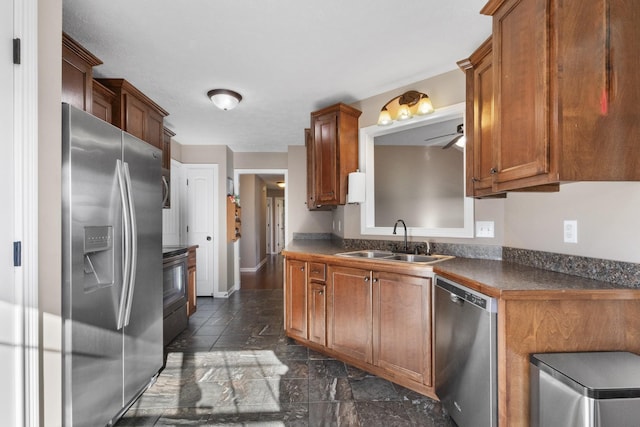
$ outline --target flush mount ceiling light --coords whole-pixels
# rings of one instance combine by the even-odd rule
[[[429,98],[426,94],[413,90],[405,92],[401,95],[397,96],[386,103],[381,110],[377,124],[381,126],[390,125],[395,120],[401,121],[410,119],[415,115],[423,115],[433,113],[434,109]]]
[[[234,91],[225,89],[215,89],[210,91],[206,94],[210,99],[219,109],[224,110],[230,110],[236,107],[241,100],[242,100],[242,96],[238,93]]]
[[[284,181],[279,181],[275,183],[277,184],[276,185],[280,188],[285,188],[286,185]]]

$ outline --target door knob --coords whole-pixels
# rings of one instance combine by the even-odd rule
[[[212,239],[212,237],[211,236],[207,236],[206,239],[207,241],[211,241]]]

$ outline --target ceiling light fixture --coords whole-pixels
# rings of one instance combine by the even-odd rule
[[[275,183],[277,184],[276,185],[280,188],[285,188],[286,185],[284,181],[279,181]]]
[[[238,93],[234,91],[225,89],[216,89],[208,91],[207,95],[210,99],[219,109],[224,110],[230,110],[236,107],[242,99],[242,96]]]
[[[435,111],[427,94],[413,90],[410,90],[392,99],[385,104],[381,110],[377,124],[381,126],[390,125],[395,120],[401,121],[409,119],[416,115],[423,115],[432,113]]]

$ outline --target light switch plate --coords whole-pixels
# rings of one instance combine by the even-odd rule
[[[494,227],[494,221],[476,221],[476,237],[495,238]]]
[[[563,229],[564,243],[577,243],[578,239],[577,220],[565,220]]]

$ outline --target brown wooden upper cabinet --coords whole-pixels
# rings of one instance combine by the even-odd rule
[[[171,206],[170,188],[171,180],[171,140],[176,134],[168,128],[164,127],[163,130],[162,164],[163,193],[163,208],[170,208]]]
[[[607,181],[640,180],[640,122],[637,118],[637,104],[640,97],[640,76],[637,72],[637,53],[640,48],[640,11],[627,0],[595,0],[587,2],[576,0],[490,0],[480,12],[493,17],[493,78],[494,110],[491,136],[493,149],[492,192],[515,190],[564,181]],[[477,134],[477,126],[474,122],[474,139]]]
[[[336,206],[328,205],[317,205],[316,202],[315,173],[315,157],[313,141],[313,137],[310,129],[306,128],[305,131],[305,142],[307,157],[307,208],[310,210],[331,210]]]
[[[85,111],[91,112],[92,108],[93,88],[92,90],[93,76],[92,67],[102,64],[103,62],[66,34],[62,32],[62,101]]]
[[[493,109],[494,105],[492,45],[490,37],[467,59],[458,62],[459,67],[466,73],[466,91],[467,95],[466,110],[466,191],[467,196],[472,197],[485,196],[493,193],[492,186],[493,176],[490,171],[494,168],[492,152]]]
[[[358,119],[361,113],[359,110],[344,104],[340,103],[315,112],[311,113],[311,142],[312,150],[308,150],[313,157],[306,163],[312,167],[313,175],[312,194],[308,195],[308,205],[309,209],[327,206],[345,205],[346,201],[348,174],[357,170],[358,166]]]
[[[125,79],[101,79],[97,79],[97,81],[108,88],[115,93],[115,100],[113,104],[113,119],[112,124],[141,139],[162,150],[164,142],[164,131],[163,120],[169,113],[163,109],[153,101],[141,92]]]
[[[94,79],[92,84],[93,88],[92,114],[97,117],[107,122],[112,123],[113,119],[112,112],[112,106],[115,100],[115,93]]]

